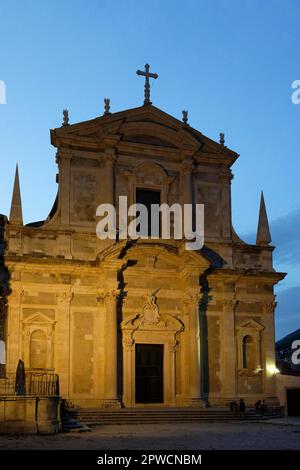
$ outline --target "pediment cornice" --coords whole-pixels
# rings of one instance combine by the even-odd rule
[[[237,158],[237,154],[229,149],[210,139],[205,136],[200,132],[161,110],[153,106],[141,107],[127,110],[76,124],[65,126],[51,130],[51,143],[56,147],[65,147],[95,151],[103,151],[107,145],[107,141],[112,139],[112,144],[115,148],[125,143],[131,143],[134,145],[148,146],[164,149],[177,149],[182,153],[187,152],[196,157],[202,153],[230,156],[233,161]]]

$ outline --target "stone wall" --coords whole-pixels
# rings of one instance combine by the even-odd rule
[[[280,403],[280,406],[283,406],[285,414],[287,415],[288,410],[287,409],[287,391],[286,393],[287,388],[298,388],[300,391],[300,376],[296,376],[280,374],[276,374],[276,384],[277,396]]]
[[[6,397],[0,396],[0,433],[11,434],[53,434],[58,432],[60,427],[60,414],[59,407],[60,401],[59,397],[31,397],[27,396],[21,397]]]

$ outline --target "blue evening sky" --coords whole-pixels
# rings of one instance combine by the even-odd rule
[[[300,169],[300,105],[291,104],[292,82],[300,77],[299,53],[300,33],[300,3],[296,0],[185,0],[79,0],[9,1],[0,0],[0,79],[7,84],[7,105],[0,105],[0,212],[8,215],[16,161],[19,163],[24,217],[25,222],[43,219],[49,214],[56,192],[55,173],[55,150],[50,146],[49,129],[61,125],[63,108],[69,108],[71,123],[89,119],[103,114],[103,97],[111,97],[112,112],[141,105],[143,98],[143,79],[135,75],[136,70],[148,62],[160,78],[152,86],[152,100],[154,105],[181,119],[181,110],[188,109],[190,124],[217,141],[220,132],[225,132],[226,144],[241,155],[233,170],[235,176],[232,186],[233,222],[238,233],[253,242],[257,225],[260,191],[264,191],[274,242],[279,247],[275,256],[276,268],[290,273],[278,291],[295,293],[294,313],[287,312],[281,304],[278,336],[300,327],[299,296],[300,250],[298,246],[300,225],[299,177]]]

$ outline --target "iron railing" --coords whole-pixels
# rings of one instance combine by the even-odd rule
[[[25,383],[26,395],[43,396],[59,396],[59,378],[58,374],[40,372],[42,373],[32,372],[27,372],[25,376]],[[16,396],[16,375],[12,373],[6,375],[5,379],[0,379],[0,396]]]

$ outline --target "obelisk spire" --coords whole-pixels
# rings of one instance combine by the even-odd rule
[[[271,236],[270,232],[268,219],[265,204],[263,192],[261,192],[261,198],[260,205],[259,218],[257,232],[256,244],[259,245],[267,245],[271,243]]]
[[[18,225],[23,225],[22,205],[20,188],[19,179],[18,165],[16,165],[16,169],[15,176],[13,192],[11,205],[9,221],[11,224]]]

